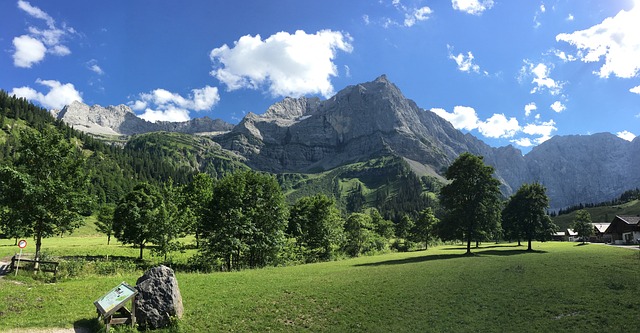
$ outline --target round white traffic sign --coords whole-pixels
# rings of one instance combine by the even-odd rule
[[[27,241],[25,240],[20,240],[18,243],[19,248],[23,249],[24,248],[27,246]]]

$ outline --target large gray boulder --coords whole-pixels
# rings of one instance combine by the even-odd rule
[[[181,295],[175,275],[171,268],[161,265],[148,270],[137,280],[136,287],[138,294],[135,300],[135,314],[138,324],[145,329],[154,329],[166,327],[171,324],[171,317],[182,318],[184,310]]]

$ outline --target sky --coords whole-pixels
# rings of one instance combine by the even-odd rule
[[[167,1],[4,0],[0,2],[0,88],[49,109],[59,109],[76,100],[92,105],[129,105],[137,115],[150,121],[180,121],[206,116],[236,124],[249,112],[260,114],[285,97],[316,96],[326,99],[345,87],[372,80],[383,74],[420,107],[437,113],[465,133],[471,133],[492,146],[514,145],[525,153],[555,135],[587,135],[606,131],[630,141],[640,134],[640,0],[379,0]]]

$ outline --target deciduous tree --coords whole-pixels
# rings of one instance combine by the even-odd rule
[[[492,233],[499,226],[500,214],[500,200],[499,181],[492,176],[494,171],[493,167],[485,165],[482,158],[468,153],[462,153],[446,171],[445,176],[452,181],[441,189],[441,202],[446,211],[445,222],[448,226],[442,229],[447,231],[443,236],[453,236],[461,235],[467,242],[467,254],[471,253],[471,241],[479,239],[483,232]]]
[[[203,237],[206,241],[202,249],[205,253],[221,259],[228,271],[245,267],[255,268],[265,266],[274,262],[285,241],[284,233],[287,223],[287,209],[281,188],[274,177],[251,171],[242,171],[226,176],[214,184],[212,194],[212,199],[209,204],[207,212],[203,220]]]
[[[582,209],[582,210],[577,211],[575,217],[573,221],[572,228],[578,235],[578,236],[582,238],[582,244],[585,244],[587,238],[593,235],[594,231],[594,227],[593,227],[590,213],[586,210]]]
[[[528,242],[528,251],[532,251],[532,239],[544,239],[548,238],[548,234],[554,230],[552,222],[545,212],[549,205],[549,200],[546,194],[546,189],[539,183],[532,184],[523,184],[520,188],[510,199],[503,211],[503,227],[506,233],[512,237],[519,239],[523,236]]]
[[[32,235],[35,239],[36,250],[35,257],[39,261],[42,245],[42,238],[49,237],[65,231],[69,232],[82,224],[81,213],[86,213],[91,203],[90,198],[86,195],[87,177],[84,169],[85,158],[80,147],[72,144],[52,128],[43,127],[41,131],[23,130],[20,134],[20,149],[13,166],[4,166],[0,172],[0,206],[4,206],[3,218],[11,218],[14,224],[18,222],[25,235]]]
[[[293,206],[290,211],[290,216],[287,231],[291,236],[295,237],[299,246],[304,248],[305,258],[308,262],[327,260],[333,258],[341,246],[344,238],[344,223],[337,208],[334,201],[325,195],[319,194],[311,197],[304,197],[298,200]]]

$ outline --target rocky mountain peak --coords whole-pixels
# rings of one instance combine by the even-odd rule
[[[164,131],[188,133],[209,132],[229,131],[233,126],[221,120],[212,120],[209,118],[193,119],[185,122],[164,122],[152,123],[136,116],[132,109],[128,106],[122,104],[120,105],[103,107],[99,105],[90,106],[80,102],[76,101],[68,105],[58,112],[53,112],[54,116],[69,125],[81,131],[96,135],[130,135],[158,131]]]

